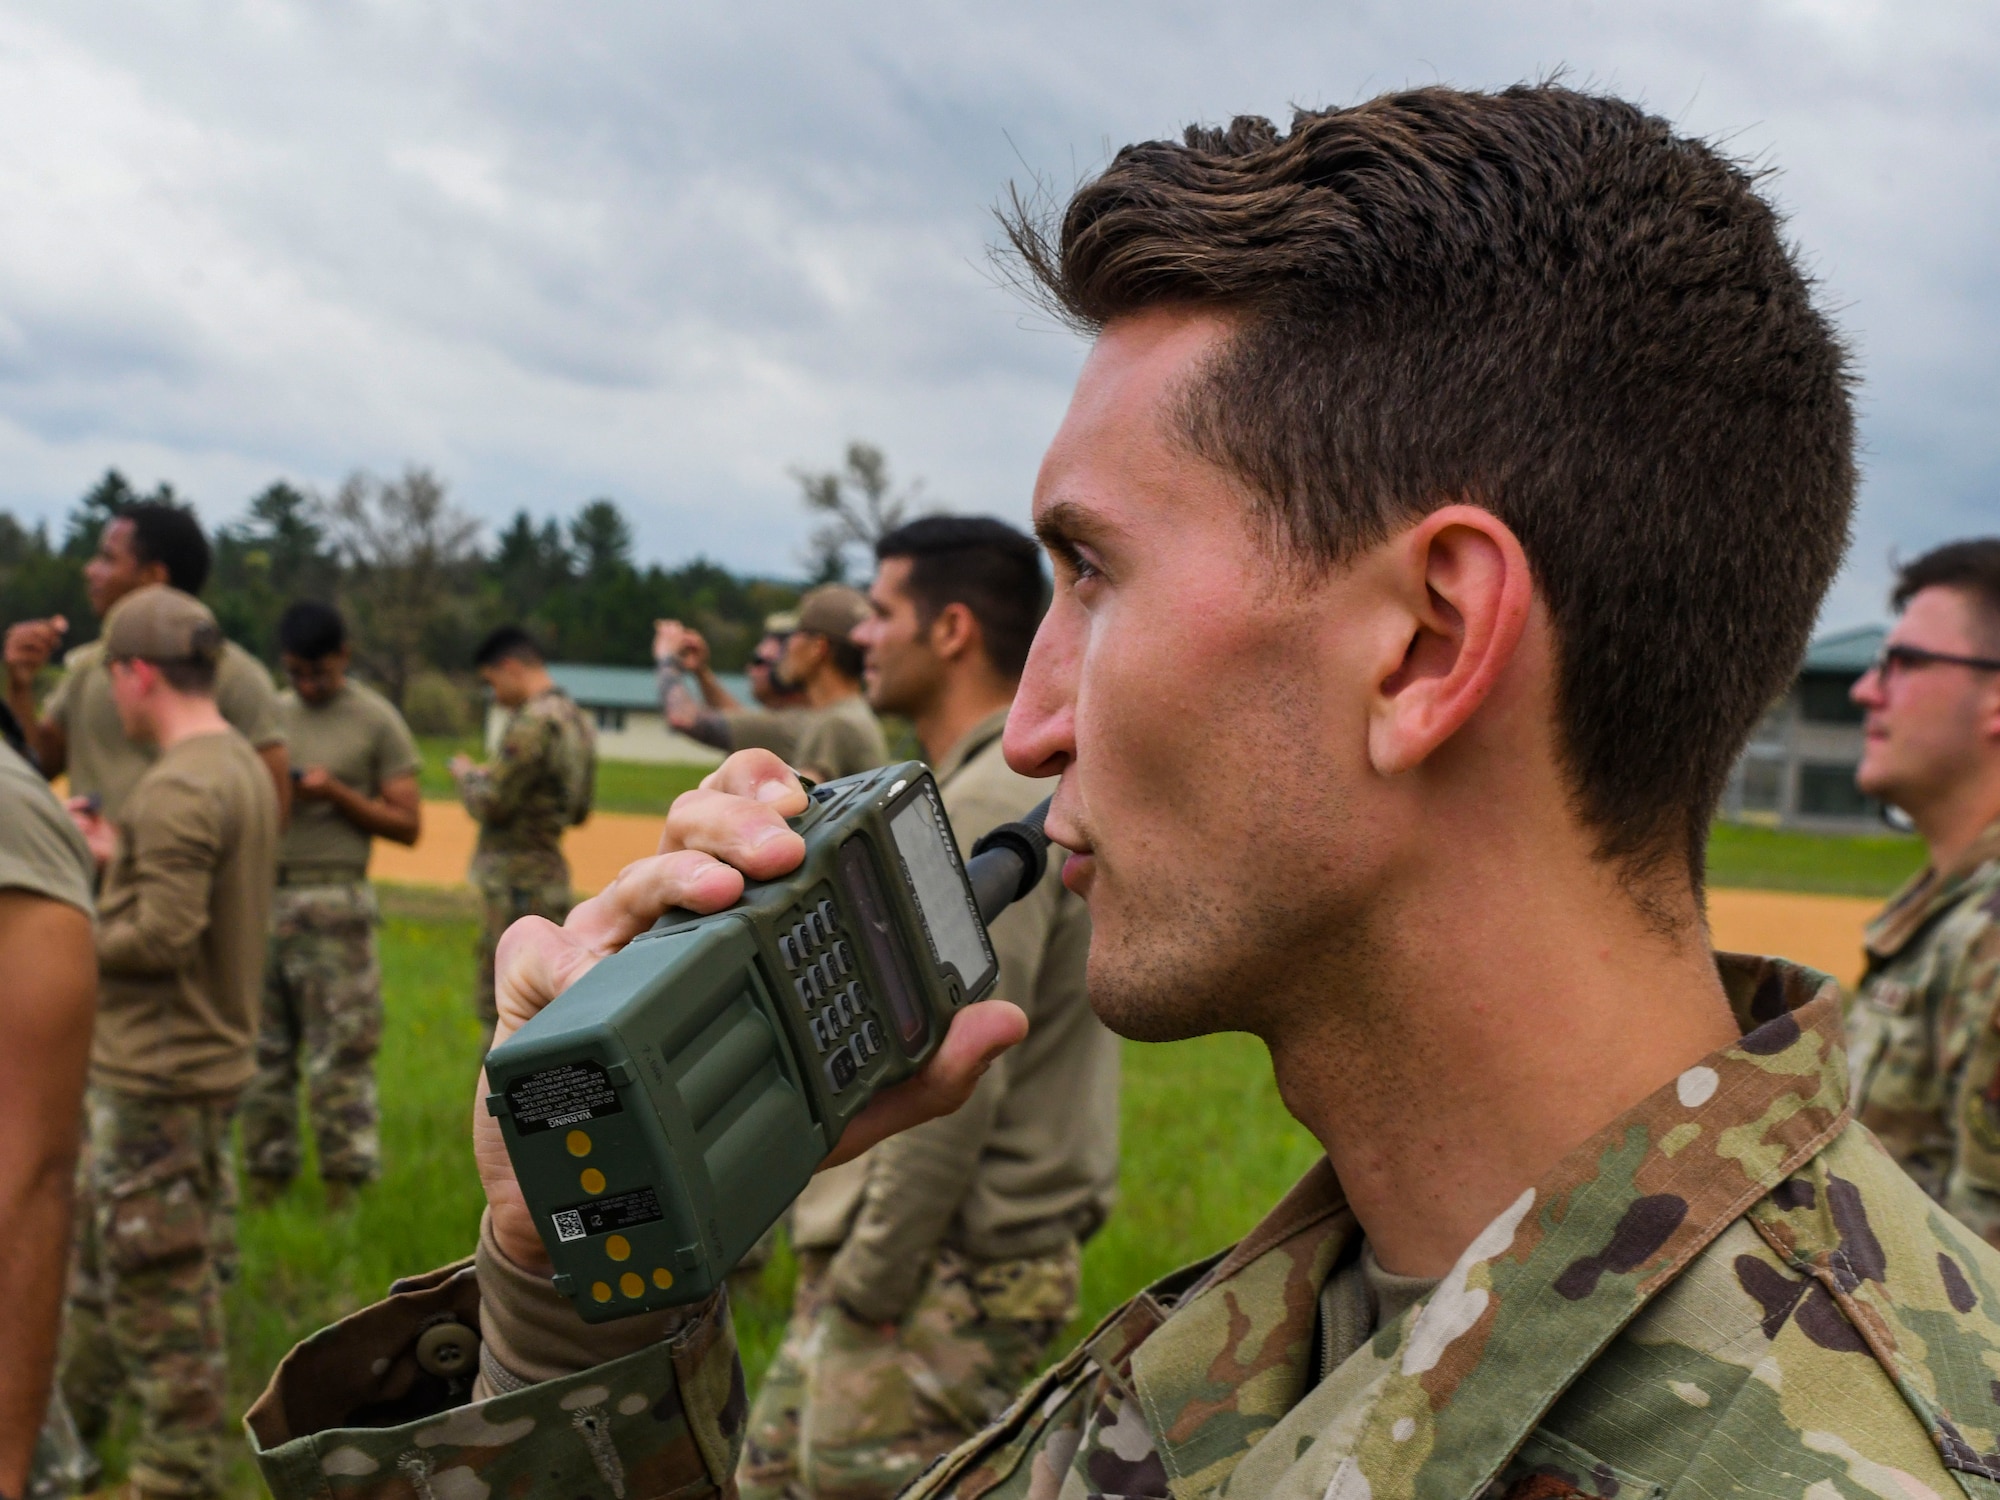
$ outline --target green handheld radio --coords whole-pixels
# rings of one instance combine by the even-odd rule
[[[487,1057],[487,1098],[555,1271],[554,1283],[588,1322],[604,1321],[707,1297],[795,1198],[853,1118],[879,1090],[915,1074],[937,1048],[956,1009],[989,994],[999,971],[984,925],[1038,884],[1046,867],[1045,802],[1024,820],[989,832],[962,865],[934,779],[919,762],[907,762],[814,787],[806,812],[789,821],[807,844],[803,863],[782,879],[749,883],[737,904],[708,916],[677,910],[593,969]]]

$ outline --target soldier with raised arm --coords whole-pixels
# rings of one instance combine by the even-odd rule
[[[113,818],[158,753],[125,733],[111,695],[102,639],[72,649],[62,659],[64,675],[38,716],[34,702],[34,680],[58,650],[69,623],[59,616],[11,624],[5,637],[8,703],[24,728],[34,760],[49,779],[67,773],[70,794],[97,798],[100,811]],[[121,600],[140,588],[162,585],[199,596],[210,571],[211,549],[193,512],[161,501],[146,501],[126,508],[104,526],[97,551],[83,569],[92,608],[102,621]],[[235,642],[225,642],[214,694],[221,715],[247,737],[268,768],[282,819],[288,814],[291,792],[286,747],[271,679],[263,665]]]
[[[1012,221],[1026,273],[1093,343],[1035,484],[1034,519],[1056,577],[1002,740],[1016,773],[1061,779],[1046,825],[1091,916],[1089,1002],[1113,1032],[1145,1042],[1247,1030],[1267,1045],[1279,1096],[1325,1154],[1246,1236],[1140,1291],[910,1487],[911,1496],[1423,1500],[1874,1495],[1992,1499],[2000,1482],[2000,1253],[1939,1209],[1852,1116],[1838,985],[1781,960],[1714,953],[1702,908],[1706,831],[1740,748],[1796,669],[1846,543],[1856,476],[1851,364],[1751,170],[1624,101],[1538,84],[1489,94],[1431,87],[1272,123],[1252,117],[1121,150],[1052,223]],[[723,1300],[592,1328],[561,1297],[491,1117],[474,1130],[490,1208],[474,1263],[435,1274],[299,1347],[248,1418],[277,1495],[545,1494],[634,1497],[728,1493],[745,1410]],[[501,952],[504,1025],[522,1022],[669,906],[711,912],[802,859],[804,792],[768,754],[743,752],[670,813],[660,848],[562,927],[519,923]],[[964,1097],[967,1071],[1025,1027],[1003,1000],[961,1010],[928,1073],[876,1098],[836,1154]],[[486,1334],[476,1381],[421,1376],[426,1321],[448,1317]]]
[[[537,915],[560,921],[572,903],[571,873],[561,842],[563,831],[586,820],[594,797],[595,733],[585,715],[551,678],[540,648],[524,629],[503,625],[489,634],[475,653],[475,664],[497,703],[510,713],[491,763],[481,765],[460,754],[449,764],[464,806],[481,827],[469,877],[482,902],[482,925],[476,948],[474,1007],[490,1046],[495,1020],[493,955],[501,933],[520,916]]]

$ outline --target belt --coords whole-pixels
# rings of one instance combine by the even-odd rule
[[[365,866],[318,864],[301,864],[279,867],[276,878],[277,885],[282,887],[345,885],[364,884],[367,877]]]

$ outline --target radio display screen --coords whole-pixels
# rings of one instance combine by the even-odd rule
[[[923,794],[910,797],[891,817],[891,831],[921,911],[937,963],[954,965],[967,991],[977,991],[993,962],[984,934],[969,900],[966,884],[947,841],[950,836],[934,796],[926,785]]]

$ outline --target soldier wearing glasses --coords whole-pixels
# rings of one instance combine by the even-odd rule
[[[1850,1011],[1851,1056],[1857,1114],[1933,1197],[1990,1243],[2000,1246],[2000,537],[1941,546],[1903,568],[1891,601],[1901,615],[1876,663],[1855,685],[1852,696],[1866,711],[1866,745],[1856,779],[1862,791],[1904,809],[1927,844],[1929,863],[1876,917],[1866,932],[1867,970]]]

